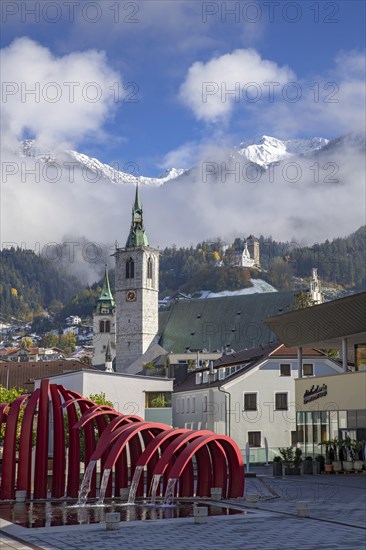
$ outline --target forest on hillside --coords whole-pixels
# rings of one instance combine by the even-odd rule
[[[261,270],[231,267],[225,263],[225,246],[220,238],[199,243],[194,247],[167,247],[161,251],[160,262],[160,297],[173,294],[178,291],[189,294],[202,290],[210,290],[216,292],[224,290],[237,290],[251,285],[249,278],[262,278],[279,290],[285,290],[293,288],[294,277],[309,279],[312,267],[317,267],[319,275],[324,285],[337,285],[349,291],[360,291],[366,289],[366,225],[347,237],[336,239],[308,247],[300,247],[296,242],[279,242],[269,237],[259,236]],[[45,309],[57,314],[60,319],[72,314],[77,314],[84,318],[90,316],[101,289],[102,280],[87,287],[57,265],[31,252],[18,249],[0,251],[0,305],[3,318],[11,317],[29,318]],[[234,248],[241,249],[244,242],[238,237],[233,244]],[[114,269],[110,269],[111,288],[114,289]]]
[[[61,310],[64,304],[71,300],[73,296],[83,288],[82,283],[75,277],[70,275],[56,263],[38,255],[33,251],[16,248],[0,250],[0,311],[3,321],[13,317],[25,320],[31,320],[36,313],[42,312],[46,309],[52,313],[56,313]]]

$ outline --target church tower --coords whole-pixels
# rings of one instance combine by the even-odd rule
[[[116,372],[124,372],[137,359],[141,357],[152,344],[156,343],[158,331],[158,301],[159,279],[159,251],[150,247],[143,223],[143,212],[139,194],[139,189],[137,185],[132,214],[131,229],[124,248],[117,248],[115,253],[116,261],[116,324],[117,328],[116,343]]]
[[[114,358],[116,349],[115,344],[115,301],[111,292],[107,267],[106,265],[102,291],[96,305],[93,315],[93,346],[94,350],[92,362],[92,366],[104,366],[106,353],[109,344],[112,359]]]

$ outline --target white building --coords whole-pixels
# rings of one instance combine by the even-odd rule
[[[317,268],[312,268],[312,277],[310,281],[310,284],[309,297],[313,305],[319,304],[323,303],[324,299],[322,292],[320,281],[318,277],[317,270]]]
[[[115,409],[126,415],[137,415],[147,420],[161,422],[172,426],[172,415],[171,398],[173,387],[173,379],[123,374],[94,370],[79,370],[48,377],[51,383],[60,384],[71,390],[79,393],[85,397],[94,394],[104,392],[107,400],[111,401]],[[40,387],[40,380],[36,380],[34,388]]]
[[[228,435],[236,441],[243,453],[247,441],[252,449],[251,459],[257,461],[265,461],[265,437],[270,449],[270,460],[278,452],[278,448],[296,445],[296,421],[295,380],[298,375],[298,364],[297,351],[277,343],[223,356],[212,364],[210,369],[197,369],[186,380],[176,387],[173,396],[173,426],[192,429],[207,429]],[[312,349],[303,349],[303,376],[309,378],[309,387],[313,377],[340,373],[343,369],[340,365],[318,350]]]

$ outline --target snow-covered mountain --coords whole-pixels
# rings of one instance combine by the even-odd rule
[[[321,149],[329,143],[328,139],[316,137],[305,139],[298,139],[282,141],[273,137],[262,135],[256,143],[250,142],[241,142],[235,153],[244,157],[249,161],[254,163],[266,169],[270,165],[294,156],[305,156]]]
[[[103,163],[97,159],[76,151],[68,150],[57,154],[40,150],[34,140],[26,140],[21,143],[20,148],[20,156],[34,157],[44,162],[53,162],[61,164],[66,162],[68,163],[72,162],[74,166],[83,170],[86,169],[94,174],[98,175],[100,180],[104,178],[114,183],[121,184],[130,183],[136,185],[137,183],[150,186],[160,186],[171,180],[176,179],[190,171],[184,169],[170,168],[158,177],[147,177],[138,175],[138,167],[135,163],[130,163],[125,167],[131,171],[127,172],[112,166]]]
[[[236,147],[227,151],[230,161],[244,160],[259,166],[264,172],[272,165],[291,158],[309,157],[340,149],[346,145],[356,149],[365,148],[365,136],[360,134],[350,134],[339,138],[331,140],[321,137],[314,137],[303,139],[280,140],[274,137],[263,135],[257,140],[250,142],[242,142]],[[79,152],[70,150],[59,153],[54,153],[40,150],[34,140],[25,140],[20,145],[20,155],[35,157],[44,162],[71,162],[82,170],[86,170],[98,175],[100,179],[104,179],[117,184],[140,184],[155,187],[161,186],[169,182],[179,181],[190,174],[195,168],[188,169],[170,168],[158,177],[148,177],[139,175],[137,165],[130,163],[120,171],[119,166],[114,167]],[[215,161],[214,157],[209,161]]]

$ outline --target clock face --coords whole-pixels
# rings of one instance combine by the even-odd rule
[[[131,302],[136,301],[137,296],[136,295],[136,291],[132,290],[130,290],[126,292],[125,299],[127,302]]]

